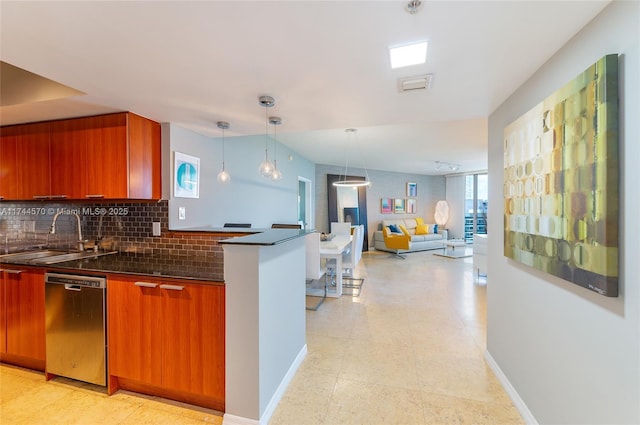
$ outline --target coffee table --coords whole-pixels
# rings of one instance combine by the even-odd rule
[[[452,251],[455,251],[455,247],[462,247],[466,246],[466,242],[464,240],[460,239],[453,239],[449,240],[445,240],[444,242],[445,248],[444,248],[445,250],[447,246],[452,248]]]
[[[456,247],[466,247],[466,241],[459,239],[454,239],[450,240],[443,240],[443,253],[434,253],[434,255],[450,258],[462,258],[469,257],[473,254],[468,253],[466,248],[458,251],[455,250]],[[449,250],[446,248],[452,248]]]

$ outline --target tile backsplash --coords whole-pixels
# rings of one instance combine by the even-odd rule
[[[98,243],[102,247],[119,251],[152,254],[159,257],[190,258],[200,263],[205,262],[221,270],[223,261],[222,248],[217,242],[225,237],[206,234],[192,234],[185,232],[174,232],[168,230],[168,201],[163,200],[158,202],[92,203],[0,202],[0,253],[8,252],[12,247],[33,245],[74,246],[78,238],[76,213],[80,218],[83,239]],[[161,236],[152,236],[152,222],[160,222]],[[50,233],[53,218],[58,213],[55,235]]]

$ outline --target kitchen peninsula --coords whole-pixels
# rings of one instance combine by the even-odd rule
[[[271,415],[289,381],[305,355],[304,242],[305,231],[286,229],[218,229],[208,228],[195,231],[168,230],[163,218],[163,236],[154,247],[125,248],[120,253],[43,265],[1,259],[5,279],[29,279],[30,286],[42,288],[45,271],[107,276],[107,323],[109,339],[109,389],[111,393],[120,388],[172,398],[225,411],[225,423],[244,423],[243,418],[262,419]],[[205,256],[199,248],[189,258],[181,250],[172,255],[179,242],[190,242],[192,247],[207,248]],[[44,300],[37,298],[43,304],[40,310],[42,325],[30,341],[44,340]],[[37,352],[37,362],[23,365],[41,370],[45,369],[44,353]],[[131,214],[122,218],[123,223],[138,220]],[[14,360],[9,354],[2,354],[3,359]],[[224,251],[224,272],[220,262]],[[160,359],[173,359],[173,365]],[[147,244],[145,238],[138,245]]]

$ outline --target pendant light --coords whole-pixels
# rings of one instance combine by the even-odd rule
[[[344,130],[347,135],[348,145],[346,151],[347,151],[344,174],[339,176],[344,178],[333,183],[334,186],[341,187],[362,187],[371,185],[366,167],[363,160],[363,167],[365,171],[365,180],[348,180],[348,174],[349,156],[348,151],[351,145],[355,144],[358,151],[359,151],[359,146],[357,138],[357,129],[353,128],[349,128]],[[355,142],[351,140],[355,138]]]
[[[259,165],[259,171],[264,177],[269,178],[272,174],[274,170],[274,165],[269,161],[268,154],[268,119],[267,108],[273,107],[275,103],[274,98],[270,96],[259,96],[259,104],[265,108],[265,158],[263,162]]]
[[[275,181],[282,180],[283,176],[281,172],[277,167],[277,134],[276,127],[282,123],[281,117],[269,117],[269,123],[274,126],[274,162],[273,160],[274,167],[273,171],[271,175],[271,179]]]
[[[229,182],[231,178],[229,174],[225,168],[225,130],[229,128],[230,124],[227,122],[222,121],[218,121],[216,126],[222,130],[222,169],[217,176],[217,180],[221,183],[225,183]]]

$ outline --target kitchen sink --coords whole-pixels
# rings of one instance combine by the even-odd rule
[[[117,253],[117,251],[108,251],[98,252],[92,251],[74,252],[55,250],[39,250],[37,251],[30,251],[1,255],[0,256],[0,262],[10,263],[33,264],[53,264],[67,261],[98,257]]]

